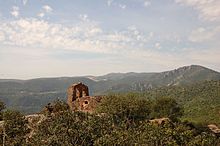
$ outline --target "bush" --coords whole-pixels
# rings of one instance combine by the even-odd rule
[[[10,146],[17,146],[24,145],[26,142],[27,134],[30,132],[27,126],[27,120],[25,120],[25,116],[19,112],[17,111],[9,110],[7,110],[3,113],[4,127],[6,138],[5,145]]]
[[[179,106],[175,99],[166,97],[161,97],[163,98],[158,98],[155,102],[153,106],[153,110],[152,117],[154,118],[158,118],[167,117],[174,121],[175,121],[183,115],[183,108]]]
[[[126,94],[128,95],[112,95],[104,97],[101,102],[96,109],[96,112],[100,114],[100,113],[104,113],[113,117],[114,119],[114,121],[130,121],[134,122],[142,120],[146,120],[150,118],[151,108],[151,102],[145,99],[139,98],[136,97],[131,94]]]

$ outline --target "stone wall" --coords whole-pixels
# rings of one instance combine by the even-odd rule
[[[76,99],[76,101],[74,101],[74,105],[77,105],[74,107],[78,108],[76,110],[84,112],[94,113],[93,112],[96,107],[99,102],[100,104],[101,98],[100,96],[86,96],[81,98]]]

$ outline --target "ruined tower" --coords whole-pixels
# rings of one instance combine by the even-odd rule
[[[84,97],[89,96],[89,91],[88,87],[80,82],[79,83],[71,85],[68,89],[67,91],[67,95],[68,97],[67,102],[70,107],[70,109],[74,110],[74,109],[76,105],[74,105],[74,101],[75,101],[80,98]]]
[[[96,107],[99,102],[100,104],[102,97],[100,96],[89,96],[89,90],[87,86],[80,82],[79,83],[71,85],[68,89],[67,92],[67,102],[69,106],[72,111],[79,111],[92,113]]]

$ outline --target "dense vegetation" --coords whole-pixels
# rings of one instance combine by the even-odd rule
[[[135,94],[125,94],[123,95],[110,95],[104,98],[102,103],[98,107],[94,114],[83,113],[79,112],[71,112],[65,102],[57,101],[50,105],[51,111],[44,110],[42,111],[46,118],[35,129],[34,133],[31,137],[26,133],[31,133],[27,125],[27,121],[21,113],[14,111],[8,111],[3,112],[4,123],[0,142],[3,143],[3,137],[5,138],[4,143],[8,146],[20,145],[37,146],[53,146],[92,145],[125,145],[123,146],[132,145],[142,145],[159,146],[168,145],[172,146],[183,145],[193,146],[197,145],[210,146],[217,146],[220,142],[219,137],[206,128],[202,127],[198,128],[190,123],[182,122],[178,119],[182,116],[182,109],[173,98],[165,97],[154,100],[136,97]],[[165,117],[164,116],[172,118],[171,120],[167,120],[161,123],[154,122],[150,122],[150,119]]]
[[[182,119],[182,120],[186,120],[197,123],[211,123],[220,125],[220,119],[219,121],[220,113],[220,81],[206,81],[206,82],[194,84],[194,85],[185,86],[165,87],[153,90],[143,93],[143,95],[139,95],[147,98],[151,98],[153,99],[163,97],[167,97],[174,98],[180,105],[184,107],[184,113]]]

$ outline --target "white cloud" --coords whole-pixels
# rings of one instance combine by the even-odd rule
[[[49,13],[53,11],[53,10],[49,5],[45,5],[41,8],[43,8],[45,12]]]
[[[5,40],[5,36],[3,32],[0,32],[0,42]]]
[[[88,52],[111,53],[115,53],[123,51],[127,51],[132,49],[141,43],[146,43],[147,35],[142,34],[137,30],[129,30],[129,29],[119,32],[105,32],[96,24],[90,21],[83,22],[83,20],[80,24],[69,27],[59,24],[55,24],[47,22],[47,21],[30,18],[31,19],[21,19],[14,21],[10,22],[0,23],[0,32],[5,34],[5,39],[3,45],[15,46],[26,47],[38,48],[53,49],[58,49],[84,51]]]
[[[26,5],[28,1],[29,0],[22,0],[24,6],[25,5]]]
[[[199,50],[193,51],[171,52],[169,51],[165,52],[160,50],[161,46],[160,42],[155,43],[154,47],[158,49],[151,48],[147,48],[150,39],[156,35],[152,32],[146,33],[139,31],[135,25],[120,31],[104,31],[99,25],[89,21],[82,21],[78,24],[75,24],[71,26],[66,26],[62,24],[51,23],[47,21],[32,18],[26,19],[21,19],[8,22],[0,22],[0,38],[2,49],[0,49],[0,54],[8,54],[6,53],[2,53],[3,48],[12,48],[10,53],[8,49],[4,50],[10,55],[18,56],[27,57],[33,56],[30,60],[35,61],[37,67],[37,61],[41,59],[43,56],[48,59],[50,63],[45,65],[49,66],[53,64],[57,61],[56,59],[52,60],[48,56],[54,52],[68,52],[95,53],[108,55],[112,57],[111,60],[116,60],[121,59],[121,62],[129,61],[133,66],[125,66],[125,69],[137,70],[134,66],[140,66],[139,69],[143,68],[146,63],[141,64],[140,62],[146,62],[154,66],[167,68],[167,66],[177,67],[182,65],[189,64],[198,63],[206,65],[207,64],[218,64],[219,60],[217,55],[218,51],[208,53],[208,57],[204,58],[205,54],[209,49],[205,52]],[[44,70],[41,68],[43,60],[38,64],[38,68]],[[93,69],[101,70],[104,68],[100,66]],[[120,65],[117,65],[117,71],[120,71]],[[106,62],[106,57],[99,62]],[[59,65],[66,64],[65,60]],[[82,63],[79,67],[87,65]],[[205,32],[202,28],[199,32]],[[143,43],[143,47],[139,45]],[[21,59],[17,57],[17,61]],[[94,64],[99,63],[94,61]],[[209,60],[206,58],[212,58]],[[213,59],[211,56],[214,55]]]
[[[149,38],[153,38],[154,36],[154,32],[150,32],[149,34]]]
[[[114,33],[106,35],[105,35],[103,39],[110,42],[120,42],[118,43],[123,42],[128,42],[132,41],[130,37],[125,35],[121,33]]]
[[[151,2],[149,1],[145,1],[144,4],[145,7],[149,7],[151,4]]]
[[[121,9],[126,9],[127,7],[127,5],[120,3],[117,1],[111,0],[107,0],[107,6],[110,6],[108,7],[112,6],[119,7]]]
[[[88,21],[88,15],[86,14],[80,14],[79,17],[82,21]]]
[[[156,42],[154,46],[156,47],[154,48],[161,49],[161,44],[157,42],[157,44]]]
[[[122,9],[126,9],[127,6],[123,4],[119,4],[119,7]]]
[[[108,6],[111,6],[113,2],[113,0],[108,0],[107,3]]]
[[[11,15],[15,17],[18,17],[20,13],[19,12],[19,7],[15,6],[12,7]]]
[[[146,66],[146,64],[155,68],[166,69],[170,67],[173,68],[188,64],[199,64],[208,65],[215,64],[217,67],[219,64],[219,49],[195,50],[197,49],[188,50],[180,52],[165,52],[158,49],[143,47],[139,47],[139,44],[144,44],[146,46],[149,37],[156,35],[152,32],[144,34],[134,26],[128,28],[122,31],[109,32],[102,30],[100,26],[89,21],[85,22],[83,20],[80,24],[76,24],[68,27],[62,24],[56,24],[47,22],[47,21],[32,18],[28,19],[21,19],[8,22],[0,22],[0,39],[1,43],[0,56],[1,60],[5,58],[6,61],[0,61],[0,66],[3,66],[4,73],[11,73],[15,72],[23,77],[27,78],[28,74],[32,76],[53,75],[68,75],[87,73],[93,74],[113,71],[142,71]],[[68,52],[95,53],[104,54],[111,57],[111,58],[106,59],[106,57],[95,59],[88,58],[72,59],[68,61],[50,57],[55,52]],[[66,72],[71,64],[73,64],[76,60],[81,63],[77,64],[78,72],[73,72],[66,74]],[[22,63],[22,71],[16,72],[17,66],[20,67],[19,63]],[[161,48],[160,41],[154,44],[156,48]],[[81,66],[89,66],[92,71],[88,73],[88,68],[85,69]],[[46,72],[49,65],[53,69],[50,73]],[[10,70],[11,66],[15,66],[14,70]],[[112,66],[105,67],[108,63]],[[11,61],[12,56],[13,59],[19,61]],[[200,32],[204,31],[202,28]],[[124,62],[128,62],[125,65]],[[13,75],[17,77],[19,75]]]
[[[48,13],[50,13],[54,10],[48,5],[44,5],[43,7],[42,5],[42,10],[36,15],[41,18],[46,17],[44,16]]]
[[[192,31],[191,35],[189,36],[189,40],[193,42],[205,42],[209,41],[209,42],[213,43],[213,41],[218,42],[218,38],[220,37],[220,27],[210,28],[198,27],[200,28],[196,28],[198,29]]]
[[[45,13],[41,12],[37,15],[42,18],[45,16]]]
[[[178,3],[193,7],[195,9],[199,12],[199,17],[205,20],[212,21],[220,21],[220,1],[218,0],[174,0]]]

